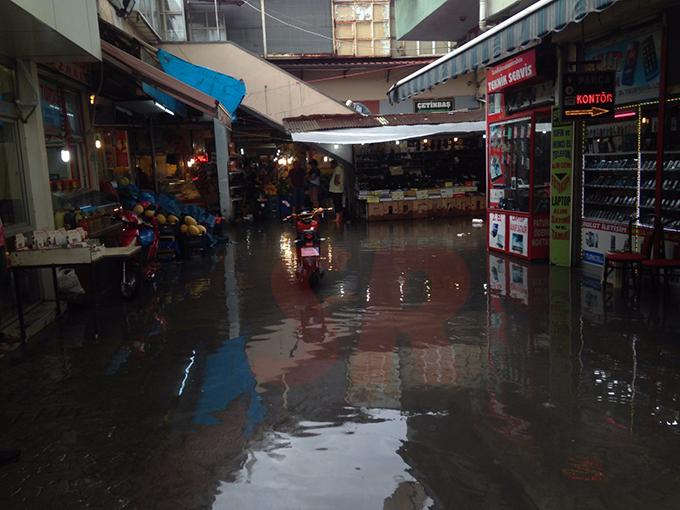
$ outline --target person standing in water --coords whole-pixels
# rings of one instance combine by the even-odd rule
[[[310,199],[313,207],[318,209],[319,205],[319,198],[321,183],[321,173],[316,159],[310,159],[309,162],[310,170],[309,168],[308,178]]]
[[[335,222],[338,224],[342,224],[344,217],[344,190],[345,172],[343,167],[339,165],[337,161],[333,159],[330,164],[332,170],[332,174],[329,186],[329,191],[333,200],[335,215]]]

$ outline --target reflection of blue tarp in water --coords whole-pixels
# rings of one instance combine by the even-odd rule
[[[219,101],[222,106],[226,109],[233,118],[236,111],[244,97],[246,89],[243,81],[207,68],[195,65],[160,49],[156,54],[164,72]]]
[[[224,410],[235,399],[243,395],[248,395],[250,399],[244,433],[248,436],[252,433],[256,425],[264,419],[265,411],[261,398],[256,391],[257,383],[248,361],[245,350],[245,337],[240,337],[226,341],[215,353],[207,357],[201,394],[194,417],[194,423],[205,425],[215,425],[221,423],[212,413]]]

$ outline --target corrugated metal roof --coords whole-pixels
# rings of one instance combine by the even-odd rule
[[[436,57],[431,57],[400,58],[359,58],[355,57],[351,58],[321,58],[303,57],[294,59],[274,57],[270,57],[269,61],[274,64],[285,69],[337,68],[344,69],[344,68],[379,67],[394,67],[424,65],[428,64],[436,60]]]
[[[348,114],[320,115],[301,116],[283,119],[283,125],[288,133],[295,133],[339,129],[362,128],[386,126],[441,124],[450,123],[483,121],[485,117],[483,108],[476,110],[445,113],[425,113],[403,114],[370,115]]]

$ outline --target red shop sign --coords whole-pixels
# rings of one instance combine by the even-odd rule
[[[531,79],[537,76],[536,61],[536,50],[534,49],[516,56],[496,66],[487,69],[486,77],[488,94],[499,92],[505,88]]]

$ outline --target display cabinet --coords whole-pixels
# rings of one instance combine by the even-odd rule
[[[549,109],[541,109],[527,112],[515,117],[500,118],[497,122],[489,122],[487,127],[488,175],[488,245],[491,250],[504,252],[528,259],[544,259],[548,257],[550,141],[552,127]]]

